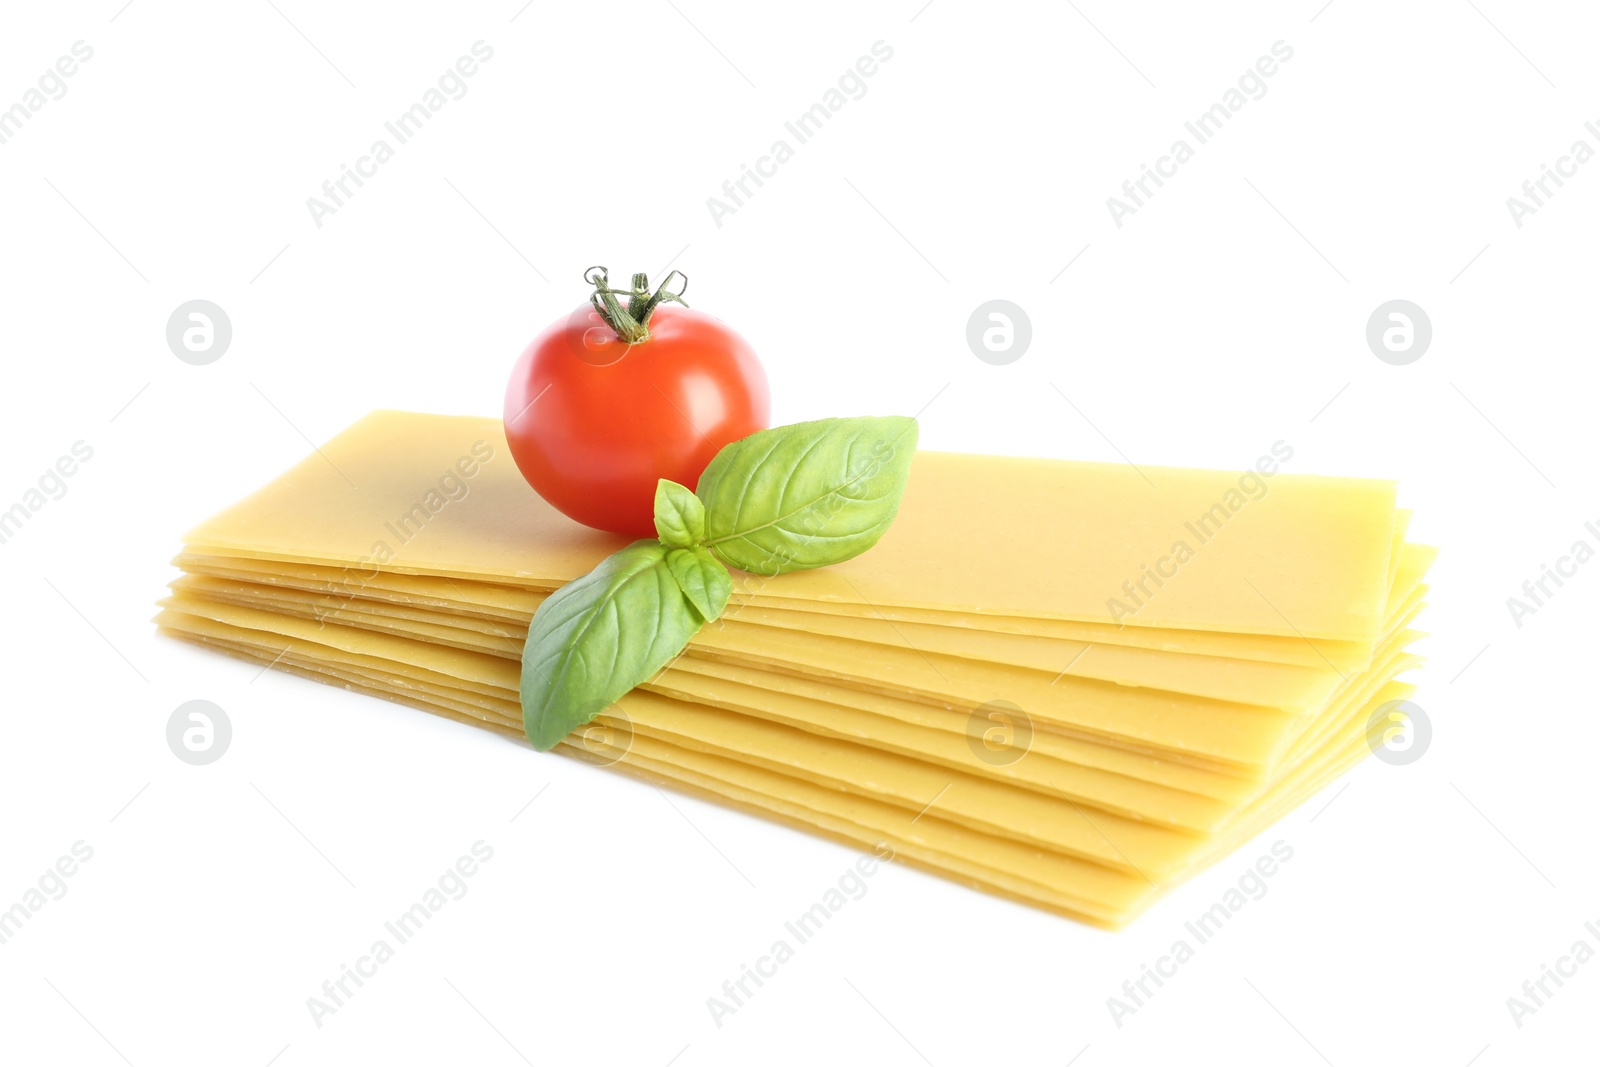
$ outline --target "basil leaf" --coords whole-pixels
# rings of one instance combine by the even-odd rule
[[[672,547],[691,547],[705,537],[705,509],[700,499],[686,487],[666,479],[659,479],[654,501],[654,522],[658,536],[662,543]]]
[[[705,622],[715,621],[721,615],[731,597],[732,579],[726,567],[702,547],[672,549],[667,553],[666,562],[684,595],[698,612]]]
[[[724,447],[703,472],[696,492],[706,507],[706,547],[728,565],[766,576],[844,562],[873,546],[895,519],[917,442],[917,421],[906,417],[860,417],[807,422],[761,431]]]
[[[613,554],[587,575],[563,586],[542,604],[533,618],[523,656],[521,695],[526,736],[537,750],[547,751],[637,685],[649,679],[678,654],[702,623],[665,561],[669,550],[658,542],[643,539]]]

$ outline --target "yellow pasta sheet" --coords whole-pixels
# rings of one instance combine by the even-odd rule
[[[1050,693],[1050,708],[1040,707],[1032,697],[1043,696],[1044,687],[1015,685],[1003,691],[975,687],[965,701],[968,709],[1001,698],[1027,708],[1037,728],[1123,741],[1129,744],[1248,767],[1268,765],[1288,737],[1298,716],[1278,710],[1207,700],[1170,693],[1063,678],[1056,686],[1062,693]],[[292,639],[334,644],[346,650],[381,655],[384,648],[402,639],[327,622],[299,619],[251,608],[215,606],[211,609],[218,617],[235,624],[274,630]],[[519,665],[494,656],[416,643],[417,665],[447,676],[494,680],[488,683],[515,692],[518,686]],[[867,688],[882,695],[899,696],[894,690]]]
[[[1123,742],[1186,753],[1198,758],[1257,767],[1266,763],[1281,742],[1272,735],[1292,729],[1276,709],[1250,708],[1147,688],[1097,684],[1075,677],[1050,677],[1038,671],[1018,671],[913,651],[757,627],[706,628],[700,636],[714,639],[694,646],[695,658],[725,654],[716,639],[737,631],[746,635],[732,661],[734,667],[848,683],[858,689],[888,697],[909,696],[939,705],[958,704],[968,709],[1000,699],[1038,714],[1040,727],[1093,737],[1110,733]],[[526,628],[493,621],[480,642],[465,641],[449,628],[417,620],[417,610],[403,610],[412,631],[440,647],[471,648],[509,659],[517,658]],[[266,586],[229,584],[216,579],[187,577],[174,584],[181,591],[205,592],[233,603],[264,608],[293,602],[294,595]],[[1263,725],[1253,749],[1226,751],[1194,743],[1195,734],[1212,736],[1236,720],[1241,710]],[[1130,734],[1105,718],[1123,711],[1146,718],[1173,703],[1181,710],[1169,718],[1180,726],[1175,743],[1149,732]],[[308,612],[321,621],[343,621],[388,633],[395,630],[353,610],[331,607],[324,602]],[[1203,658],[1152,653],[1148,656],[1197,663],[1197,672],[1259,669],[1263,665],[1208,661]],[[1324,708],[1338,686],[1326,686],[1318,695]],[[778,688],[805,690],[786,678],[777,681]],[[1052,718],[1055,705],[1066,706],[1066,720]],[[858,674],[841,673],[846,662],[855,662]],[[1347,676],[1328,670],[1328,675],[1341,685]],[[373,603],[373,610],[392,611],[391,605]],[[462,597],[476,584],[459,583]],[[458,616],[434,616],[441,621],[464,621]],[[1098,720],[1085,718],[1097,708],[1102,714]],[[806,652],[806,641],[824,645]],[[1181,679],[1181,669],[1167,672]]]
[[[1325,661],[1315,668],[963,630],[954,628],[766,609],[744,609],[705,628],[691,640],[691,649],[756,665],[784,662],[791,671],[823,659],[835,677],[860,677],[896,686],[906,677],[921,678],[923,690],[944,684],[949,676],[938,666],[947,657],[981,662],[974,685],[996,676],[995,667],[1021,667],[1025,685],[1031,674],[1050,691],[1066,676],[1296,711],[1320,709],[1348,672]],[[511,604],[502,587],[452,579],[449,590],[456,599],[444,608],[426,584],[438,579],[392,576],[385,590],[358,588],[331,594],[302,568],[283,564],[295,573],[274,574],[268,562],[236,567],[238,560],[183,558],[202,575],[180,579],[175,588],[307,603],[321,616],[337,619],[350,609],[468,629],[484,636],[482,641],[442,629],[430,634],[436,642],[519,658],[528,620],[547,594],[521,591],[522,602]],[[1386,623],[1420,597],[1421,579],[1433,554],[1407,545],[1399,555]],[[480,598],[485,602],[475,615],[466,614]],[[785,651],[791,647],[804,653],[798,660]],[[407,590],[406,582],[421,582],[421,590]],[[222,583],[229,578],[244,585],[231,588]],[[857,673],[842,672],[849,663]]]
[[[1251,782],[1151,757],[1043,734],[1028,739],[1022,760],[990,762],[976,745],[971,719],[958,713],[899,702],[866,700],[866,709],[834,701],[856,699],[857,694],[812,689],[809,696],[777,689],[759,689],[757,676],[742,672],[739,682],[699,673],[690,661],[682,660],[648,685],[650,691],[682,702],[732,711],[818,736],[818,742],[858,742],[892,756],[922,760],[936,774],[950,771],[991,777],[1054,797],[1064,797],[1133,818],[1204,831],[1221,826],[1232,809],[1265,789],[1266,778]],[[164,625],[214,638],[238,639],[242,633],[267,634],[279,650],[300,651],[361,668],[382,670],[421,685],[461,687],[484,709],[516,709],[515,670],[463,677],[459,669],[472,663],[435,655],[424,639],[358,633],[327,622],[319,624],[183,594],[159,620]],[[1322,722],[1342,716],[1352,701],[1362,701],[1393,672],[1405,637],[1398,634],[1385,648],[1379,669],[1359,679],[1323,715]],[[657,705],[637,691],[619,702],[630,716]]]
[[[1397,516],[1390,482],[1277,473],[1207,471],[919,452],[896,523],[872,551],[839,566],[775,577],[761,584],[761,595],[790,602],[858,603],[1011,618],[1070,620],[1117,626],[1304,637],[1371,644],[1382,624]],[[482,579],[551,588],[586,572],[622,542],[581,527],[555,512],[526,486],[509,457],[498,420],[382,411],[367,416],[275,481],[194,529],[186,542],[200,552]]]
[[[629,701],[634,713],[631,731],[837,788],[863,791],[918,813],[937,803],[941,816],[970,827],[1159,877],[1177,869],[1203,838],[1170,831],[1098,811],[1091,817],[1081,806],[1053,797],[1021,790],[975,775],[950,772],[870,748],[843,744],[758,720],[724,715],[705,707],[642,694]],[[516,714],[515,705],[507,700],[497,709],[507,720]],[[271,645],[275,636],[256,630],[252,636]],[[306,663],[306,656],[279,653],[288,662]],[[405,670],[404,664],[391,664],[391,669]],[[1070,811],[1079,818],[1063,818]]]
[[[618,759],[623,770],[652,770],[674,784],[867,848],[892,841],[901,857],[968,884],[1091,921],[1117,926],[1158,896],[1162,874],[1181,876],[1226,852],[1358,759],[1365,744],[1361,725],[1372,707],[1410,691],[1405,687],[1390,687],[1351,717],[1344,734],[1238,814],[1228,831],[1209,840],[1180,837],[1140,839],[1141,828],[1100,813],[1075,812],[1101,838],[1102,861],[1081,862],[1070,829],[1046,841],[1017,836],[1017,827],[1029,825],[1026,806],[1040,802],[999,793],[973,793],[947,798],[950,788],[912,815],[902,795],[928,782],[908,783],[894,767],[850,766],[855,775],[844,781],[818,782],[785,761],[796,754],[787,750],[772,768],[740,749],[741,758],[644,734],[633,723],[623,748],[587,745],[593,755]],[[190,635],[185,636],[286,669],[514,734],[514,729],[437,696],[392,689],[377,678],[297,662],[297,657],[271,652],[271,634],[266,648]],[[821,753],[829,775],[838,772],[836,751]],[[1169,861],[1175,849],[1187,857],[1177,865]],[[997,834],[980,829],[990,822]]]

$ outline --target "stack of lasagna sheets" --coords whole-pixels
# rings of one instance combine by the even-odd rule
[[[1255,835],[1371,753],[1369,720],[1412,690],[1395,678],[1419,662],[1408,652],[1433,550],[1405,543],[1407,521],[1390,482],[1288,474],[1282,448],[1242,473],[919,452],[898,517],[877,547],[839,566],[766,578],[736,573],[733,603],[670,665],[556,750],[866,849],[890,845],[899,859],[965,884],[1102,926],[1122,926],[1165,892]],[[509,455],[499,420],[377,411],[270,484],[194,529],[175,563],[181,572],[156,621],[167,634],[245,659],[496,731],[524,744],[518,692],[521,652],[530,619],[547,595],[626,543],[566,520],[529,489]]]

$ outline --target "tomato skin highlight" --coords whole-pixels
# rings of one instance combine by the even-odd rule
[[[657,480],[665,477],[691,488],[722,446],[769,427],[770,395],[764,370],[749,345],[726,325],[708,314],[672,304],[658,307],[649,320],[649,339],[631,346],[623,342],[592,307],[585,305],[532,342],[517,361],[507,391],[503,420],[512,456],[527,481],[551,505],[582,524],[633,537],[654,537],[653,506]]]

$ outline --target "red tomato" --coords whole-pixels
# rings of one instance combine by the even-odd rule
[[[648,314],[648,339],[628,345],[596,309],[587,305],[546,331],[525,350],[512,372],[503,416],[510,450],[524,477],[545,500],[573,519],[589,526],[635,537],[654,537],[653,504],[658,479],[666,478],[693,488],[707,464],[724,445],[768,427],[770,399],[765,373],[751,348],[740,336],[712,316],[680,306],[661,305]]]

